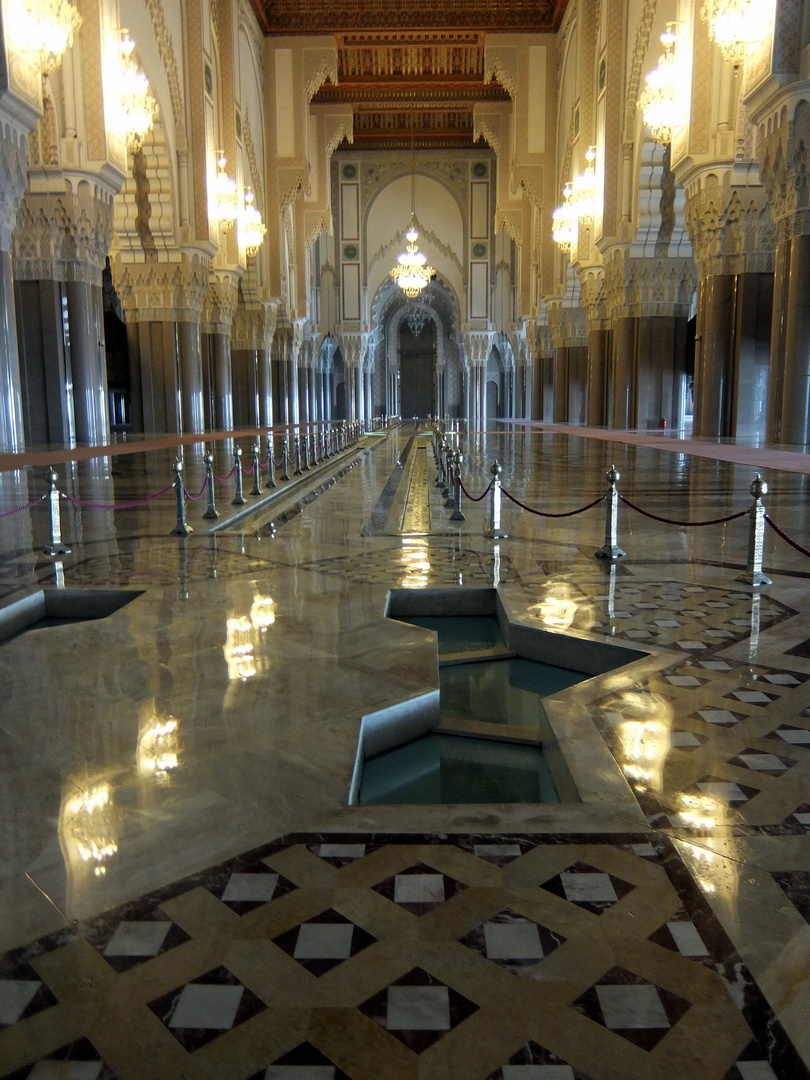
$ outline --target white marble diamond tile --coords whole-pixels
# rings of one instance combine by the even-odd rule
[[[125,921],[120,923],[112,937],[103,951],[104,956],[122,957],[131,956],[156,956],[160,950],[172,924],[170,921],[151,921],[145,922]]]
[[[331,1065],[272,1065],[266,1070],[264,1080],[334,1080],[335,1074],[335,1066]]]
[[[641,640],[645,640],[653,636],[651,632],[646,630],[628,630],[625,635],[629,638]],[[555,1068],[558,1066],[549,1066]]]
[[[800,824],[810,825],[810,813],[804,812],[800,812],[793,815],[797,822],[802,823]]]
[[[731,670],[730,665],[724,661],[713,661],[705,660],[700,662],[700,666],[706,670],[719,671],[726,671]]]
[[[487,856],[503,858],[512,857],[517,857],[521,855],[521,850],[519,844],[476,844],[474,847],[474,854],[479,857],[482,856]],[[810,732],[808,732],[808,738],[810,738]]]
[[[733,692],[733,696],[742,702],[754,704],[765,704],[771,701],[767,694],[760,691],[744,690],[738,690]]]
[[[664,619],[655,620],[655,625],[656,625],[662,628],[679,628],[680,624],[678,621]]]
[[[708,955],[708,952],[694,924],[690,921],[675,921],[666,923],[680,954],[688,957]]]
[[[677,641],[676,644],[685,650],[696,651],[705,649],[707,647],[704,643],[692,640],[686,641]]]
[[[278,882],[279,875],[272,873],[233,873],[230,878],[222,897],[223,901],[240,902],[266,902],[272,899]]]
[[[710,601],[705,601],[705,606],[709,608],[716,609],[725,609],[730,606],[728,603],[720,601]]]
[[[43,1059],[36,1063],[33,1069],[27,1074],[27,1080],[96,1080],[104,1067],[104,1063],[100,1061],[89,1061],[50,1059]]]
[[[735,636],[732,632],[721,629],[708,629],[704,631],[706,637],[721,639],[727,639]]]
[[[242,985],[198,984],[191,983],[185,986],[181,992],[174,1012],[169,1022],[170,1028],[196,1028],[226,1030],[232,1028],[244,990]]]
[[[656,610],[661,606],[653,603],[642,602],[638,602],[633,605],[636,607],[643,610]]]
[[[768,1062],[764,1060],[758,1061],[740,1061],[736,1062],[737,1069],[739,1070],[742,1080],[777,1080],[776,1075]]]
[[[651,985],[597,985],[595,989],[599,1000],[606,1026],[612,1030],[630,1029],[669,1028],[670,1024],[656,988]]]
[[[573,1069],[570,1065],[505,1065],[502,1069],[503,1080],[575,1080],[575,1075]]]
[[[693,676],[680,676],[670,675],[666,677],[668,682],[674,686],[687,687],[696,687],[701,685],[700,680]]]
[[[347,959],[351,954],[351,948],[354,926],[349,923],[305,923],[300,928],[293,955],[295,959]]]
[[[542,959],[544,955],[537,926],[530,921],[513,921],[504,923],[485,923],[484,928],[485,945],[487,957],[494,960]]]
[[[405,874],[396,876],[395,881],[394,900],[398,903],[434,903],[445,900],[444,880],[442,874]]]
[[[657,850],[649,843],[639,843],[630,845],[633,854],[640,857],[657,857]]]
[[[806,745],[810,744],[810,731],[803,729],[790,729],[786,730],[778,730],[774,733],[780,736],[785,742],[795,745]]]
[[[449,992],[447,986],[390,986],[388,990],[388,1003],[386,1025],[388,1030],[450,1030]]]
[[[734,724],[738,722],[734,714],[727,710],[708,709],[704,710],[699,710],[698,715],[704,720],[709,723],[716,724]]]
[[[41,981],[13,980],[0,980],[0,1024],[9,1025],[16,1022],[30,1003],[42,985]]]
[[[330,843],[322,843],[318,850],[318,855],[323,858],[340,858],[355,859],[364,857],[366,849],[366,844]]]
[[[700,782],[696,785],[704,794],[723,802],[747,801],[747,797],[742,791],[736,783],[724,781],[713,781],[709,782]]]
[[[797,679],[792,675],[788,673],[772,673],[764,676],[765,680],[775,685],[796,686],[800,684],[800,680]]]
[[[680,613],[681,615],[686,616],[690,618],[701,618],[705,617],[707,613],[705,611],[693,609],[682,609]]]
[[[676,747],[681,746],[699,746],[700,742],[693,733],[684,731],[672,732],[670,738],[671,745]]]
[[[560,875],[566,897],[570,902],[616,902],[618,898],[608,873],[578,872],[565,872]]]
[[[787,766],[775,755],[766,753],[746,754],[739,754],[741,760],[750,768],[755,770],[781,772],[786,770]]]

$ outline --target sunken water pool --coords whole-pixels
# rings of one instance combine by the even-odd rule
[[[435,631],[438,639],[440,699],[438,724],[429,732],[365,759],[359,791],[360,804],[553,803],[579,800],[543,708],[542,699],[589,678],[591,674],[517,655],[507,644],[495,614],[454,616],[396,616],[402,621]]]

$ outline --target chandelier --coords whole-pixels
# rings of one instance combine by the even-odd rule
[[[596,146],[590,146],[584,155],[587,163],[585,170],[575,178],[571,187],[570,203],[573,209],[574,216],[578,219],[592,220],[596,214],[596,177],[595,172]]]
[[[412,299],[417,297],[435,275],[435,270],[427,264],[426,256],[418,251],[417,240],[419,235],[415,223],[415,157],[413,116],[409,113],[409,125],[411,133],[411,224],[405,235],[407,242],[406,251],[398,256],[398,265],[389,271],[390,277],[400,286],[407,297]]]
[[[416,298],[427,285],[435,274],[435,270],[426,264],[427,260],[425,255],[418,251],[417,239],[419,234],[415,227],[415,220],[412,213],[411,224],[404,236],[407,240],[406,251],[398,256],[398,265],[389,271],[391,277],[400,286],[407,297]]]
[[[571,183],[566,183],[563,188],[563,194],[564,202],[552,212],[552,238],[559,246],[562,251],[566,253],[570,251],[575,237],[577,220],[574,208],[571,200],[573,189]]]
[[[673,49],[676,38],[672,23],[668,23],[665,32],[661,34],[661,41],[664,46],[664,53],[659,59],[657,67],[645,76],[646,86],[638,100],[638,106],[642,111],[645,123],[649,129],[653,140],[665,144],[671,143],[673,133],[686,123],[687,109],[683,91],[684,80],[674,55]]]
[[[82,20],[76,8],[67,0],[14,0],[4,12],[4,18],[8,17],[9,34],[19,51],[28,54],[34,62],[38,63],[43,74],[47,74],[58,67],[67,48],[72,45],[74,34],[81,27]]]
[[[135,45],[127,30],[122,29],[118,49],[119,70],[115,73],[120,82],[120,87],[114,106],[114,115],[110,124],[111,129],[127,142],[129,149],[134,153],[141,149],[145,137],[153,125],[156,107],[155,100],[149,91],[149,83],[147,77],[137,66],[133,56]]]
[[[761,40],[770,21],[763,9],[767,7],[762,0],[704,0],[701,15],[702,20],[708,24],[710,39],[715,40],[721,48],[723,59],[734,67],[735,71],[746,59],[753,46]]]
[[[256,255],[262,243],[267,230],[262,221],[260,212],[254,205],[254,194],[252,188],[247,187],[244,194],[244,206],[241,221],[241,228],[245,244],[246,254],[251,257]]]
[[[226,159],[224,152],[220,150],[217,157],[218,173],[215,183],[215,214],[221,228],[224,232],[232,227],[238,216],[238,194],[235,180],[227,175],[225,171]]]
[[[414,336],[418,336],[432,315],[427,301],[420,299],[417,303],[409,304],[406,310],[405,320],[410,331]]]

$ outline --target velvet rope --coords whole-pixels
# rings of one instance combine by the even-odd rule
[[[226,482],[232,478],[238,466],[234,465],[231,470],[226,476],[222,477],[218,476],[214,473],[214,478],[216,481],[221,483]]]
[[[100,504],[84,500],[81,500],[60,492],[60,497],[73,504],[85,508],[109,510],[124,510],[143,506],[166,494],[174,488],[173,483],[160,491],[143,499],[123,504]]]
[[[476,497],[471,496],[462,483],[460,483],[460,488],[468,500],[472,502],[478,502],[483,500],[492,488],[494,481],[490,481],[488,486],[480,496]]]
[[[33,508],[48,497],[47,495],[41,495],[30,502],[14,509],[0,513],[0,519],[6,518],[26,510]]]
[[[602,495],[587,505],[578,509],[569,512],[559,513],[545,512],[531,508],[512,495],[504,488],[502,489],[503,494],[522,509],[538,516],[554,518],[563,518],[573,516],[586,511],[592,508],[604,500],[606,496]]]
[[[696,527],[726,523],[744,516],[749,511],[740,511],[725,517],[721,518],[704,521],[684,521],[666,518],[653,514],[642,509],[626,499],[623,495],[619,494],[619,499],[629,507],[644,516],[663,523],[679,526],[688,527]]]
[[[790,537],[776,525],[774,521],[766,514],[764,519],[768,524],[777,534],[781,538],[796,550],[806,556],[810,557],[810,551],[799,544]]]

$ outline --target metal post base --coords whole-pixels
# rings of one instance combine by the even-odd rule
[[[627,556],[626,552],[617,546],[605,544],[599,549],[594,552],[595,557],[611,560]]]
[[[175,536],[189,536],[193,531],[192,527],[186,524],[181,525],[177,524],[171,531],[170,535]]]
[[[60,544],[58,545],[51,545],[48,547],[42,549],[44,554],[53,557],[69,554],[71,553],[71,549]]]
[[[494,530],[490,529],[484,532],[485,537],[493,539],[507,539],[509,535],[499,529]]]
[[[745,583],[754,587],[764,585],[768,585],[772,584],[772,579],[760,571],[746,571],[736,577],[735,580]]]

